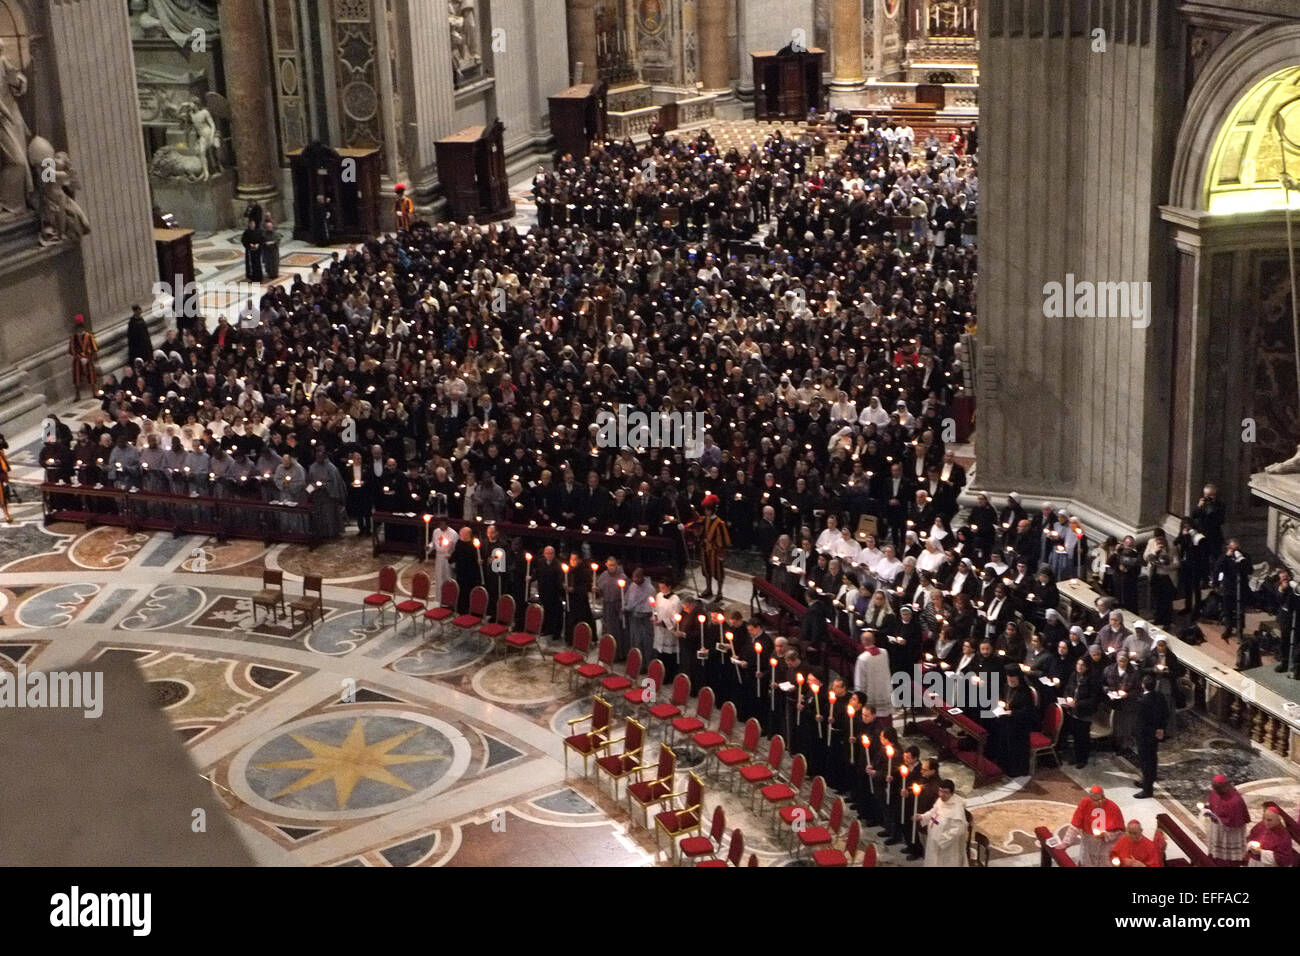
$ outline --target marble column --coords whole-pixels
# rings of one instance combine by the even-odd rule
[[[120,0],[53,0],[48,9],[50,37],[48,47],[54,51],[66,138],[66,145],[48,129],[36,129],[58,148],[66,147],[83,186],[77,197],[90,220],[91,232],[80,240],[88,313],[102,343],[114,328],[124,324],[132,304],[150,305],[152,284],[158,279],[152,228],[151,206],[128,20]]]
[[[237,171],[236,214],[240,218],[249,201],[256,201],[279,219],[277,180],[278,174],[277,148],[271,113],[268,39],[266,33],[264,5],[260,0],[222,0],[219,7],[228,98],[232,104],[230,123]]]
[[[863,0],[832,0],[831,16],[832,20],[831,39],[832,78],[830,86],[833,90],[842,92],[859,89],[864,82],[862,33],[863,29]]]
[[[568,0],[567,6],[570,73],[572,82],[592,81],[596,77],[597,61],[597,38],[594,0]],[[583,65],[584,75],[579,77],[576,72],[579,62]]]
[[[730,59],[727,47],[727,0],[699,0],[698,27],[698,42],[701,84],[704,93],[724,93],[730,91]]]
[[[409,0],[398,12],[405,15],[403,34],[409,46],[406,82],[409,92],[406,114],[411,119],[407,128],[407,167],[417,208],[426,216],[432,207],[437,182],[435,141],[455,132],[455,107],[453,85],[453,71],[446,5],[432,0]]]

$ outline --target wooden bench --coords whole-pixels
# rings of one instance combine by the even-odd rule
[[[917,722],[916,729],[936,744],[942,752],[956,759],[972,769],[975,774],[975,785],[979,786],[988,781],[998,779],[1005,775],[1003,770],[983,753],[989,732],[961,711],[954,712],[941,708],[935,710],[934,718]],[[962,747],[962,738],[972,739],[976,745],[974,750]]]
[[[1052,832],[1045,826],[1037,826],[1034,832],[1040,846],[1041,861],[1040,866],[1050,868],[1054,863],[1061,867],[1077,867],[1078,865],[1070,856],[1066,848],[1058,846],[1054,847],[1049,846],[1047,841],[1053,837]]]
[[[778,627],[783,626],[788,618],[796,627],[807,613],[807,607],[759,574],[752,577],[751,609],[756,616],[763,616],[760,599],[765,600],[777,609]],[[825,658],[821,663],[850,678],[860,649],[844,631],[830,623],[828,627],[829,639],[824,650]]]
[[[1165,859],[1165,866],[1179,866],[1212,867],[1218,865],[1183,828],[1166,813],[1159,813],[1156,818],[1157,832],[1164,835],[1168,841],[1174,844],[1185,855],[1186,859]]]

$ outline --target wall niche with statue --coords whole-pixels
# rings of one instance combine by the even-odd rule
[[[229,108],[225,95],[218,10],[215,0],[125,0],[130,18],[142,128],[153,202],[160,211],[173,215],[179,225],[207,232],[232,227],[235,190],[234,157],[230,143]]]

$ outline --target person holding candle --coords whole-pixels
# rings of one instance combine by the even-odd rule
[[[602,614],[602,631],[615,637],[617,646],[616,659],[625,659],[630,645],[627,631],[624,621],[624,591],[626,587],[627,576],[616,558],[611,556],[606,559],[604,569],[595,579],[594,588],[601,600]],[[585,588],[583,597],[578,600],[585,600]],[[585,572],[584,566],[580,569]]]
[[[567,617],[567,627],[570,631],[578,622],[585,622],[592,630],[594,637],[598,635],[591,599],[595,576],[590,564],[584,562],[576,551],[571,551],[568,557],[569,574],[565,582]],[[613,622],[606,620],[602,621],[602,633],[613,633],[617,642],[623,634],[621,613]],[[619,628],[618,633],[614,633],[611,629],[616,624]]]
[[[479,549],[474,548],[472,530],[467,526],[461,528],[449,558],[459,587],[458,614],[466,614],[469,606],[469,596],[472,589],[480,583]]]
[[[1279,806],[1274,802],[1265,802],[1262,819],[1249,831],[1245,861],[1247,867],[1279,866],[1288,867],[1300,865],[1300,860],[1289,832],[1282,818]]]
[[[1153,867],[1161,867],[1165,864],[1160,850],[1153,840],[1143,835],[1143,829],[1140,821],[1133,819],[1127,823],[1126,831],[1115,843],[1111,852],[1112,864],[1120,866]]]
[[[1241,795],[1223,773],[1213,776],[1208,803],[1198,803],[1198,808],[1205,821],[1205,840],[1207,853],[1220,865],[1235,866],[1240,864],[1247,852],[1247,829],[1250,824],[1250,813]]]
[[[657,584],[658,593],[654,601],[651,614],[653,621],[653,647],[656,657],[665,664],[665,681],[671,681],[678,671],[678,649],[681,639],[680,623],[683,619],[683,606],[681,598],[674,593],[671,582],[661,579]]]
[[[924,867],[964,867],[968,865],[966,847],[968,835],[967,810],[965,800],[957,795],[955,784],[951,779],[940,779],[936,787],[936,798],[923,819],[926,837],[925,842]]]
[[[1112,848],[1124,832],[1125,824],[1122,813],[1116,803],[1105,796],[1104,788],[1099,785],[1094,785],[1076,807],[1068,829],[1063,837],[1054,836],[1048,840],[1048,845],[1053,847],[1080,844],[1079,866],[1087,867],[1111,867]]]
[[[646,575],[642,568],[637,567],[633,571],[623,594],[623,598],[627,613],[629,645],[641,650],[643,662],[652,660],[654,639],[652,620],[652,599],[655,594],[654,584]]]
[[[1073,743],[1074,765],[1077,770],[1086,767],[1090,756],[1092,721],[1104,701],[1104,691],[1100,674],[1082,657],[1075,661],[1074,672],[1063,685],[1060,700],[1065,716],[1061,735],[1070,737]]]
[[[924,853],[917,825],[925,820],[939,798],[939,790],[941,779],[939,775],[940,765],[938,758],[929,757],[921,760],[919,764],[919,773],[915,776],[909,776],[910,784],[906,795],[909,819],[912,823],[910,830],[906,831],[907,843],[905,850],[907,859],[914,861],[922,858]]]
[[[920,750],[914,746],[908,746],[893,762],[892,771],[887,782],[889,789],[887,803],[888,809],[884,816],[885,824],[888,835],[883,844],[892,846],[908,842],[910,822],[907,810],[914,800],[910,787],[914,778],[919,779],[920,763]]]
[[[533,573],[537,583],[538,598],[544,611],[543,633],[563,640],[567,643],[572,644],[572,628],[565,626],[566,609],[565,604],[564,575],[554,546],[547,545],[543,550],[540,559],[534,561]]]

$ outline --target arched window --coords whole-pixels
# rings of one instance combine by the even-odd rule
[[[1286,202],[1281,178],[1283,171],[1292,177],[1300,177],[1300,64],[1279,71],[1261,80],[1241,97],[1222,126],[1214,145],[1206,189],[1209,211],[1213,213],[1243,212],[1283,207]],[[1290,193],[1292,206],[1300,205],[1300,194]]]
[[[30,35],[22,8],[13,0],[0,0],[0,43],[3,49],[3,54],[13,68],[24,69],[30,64]]]

